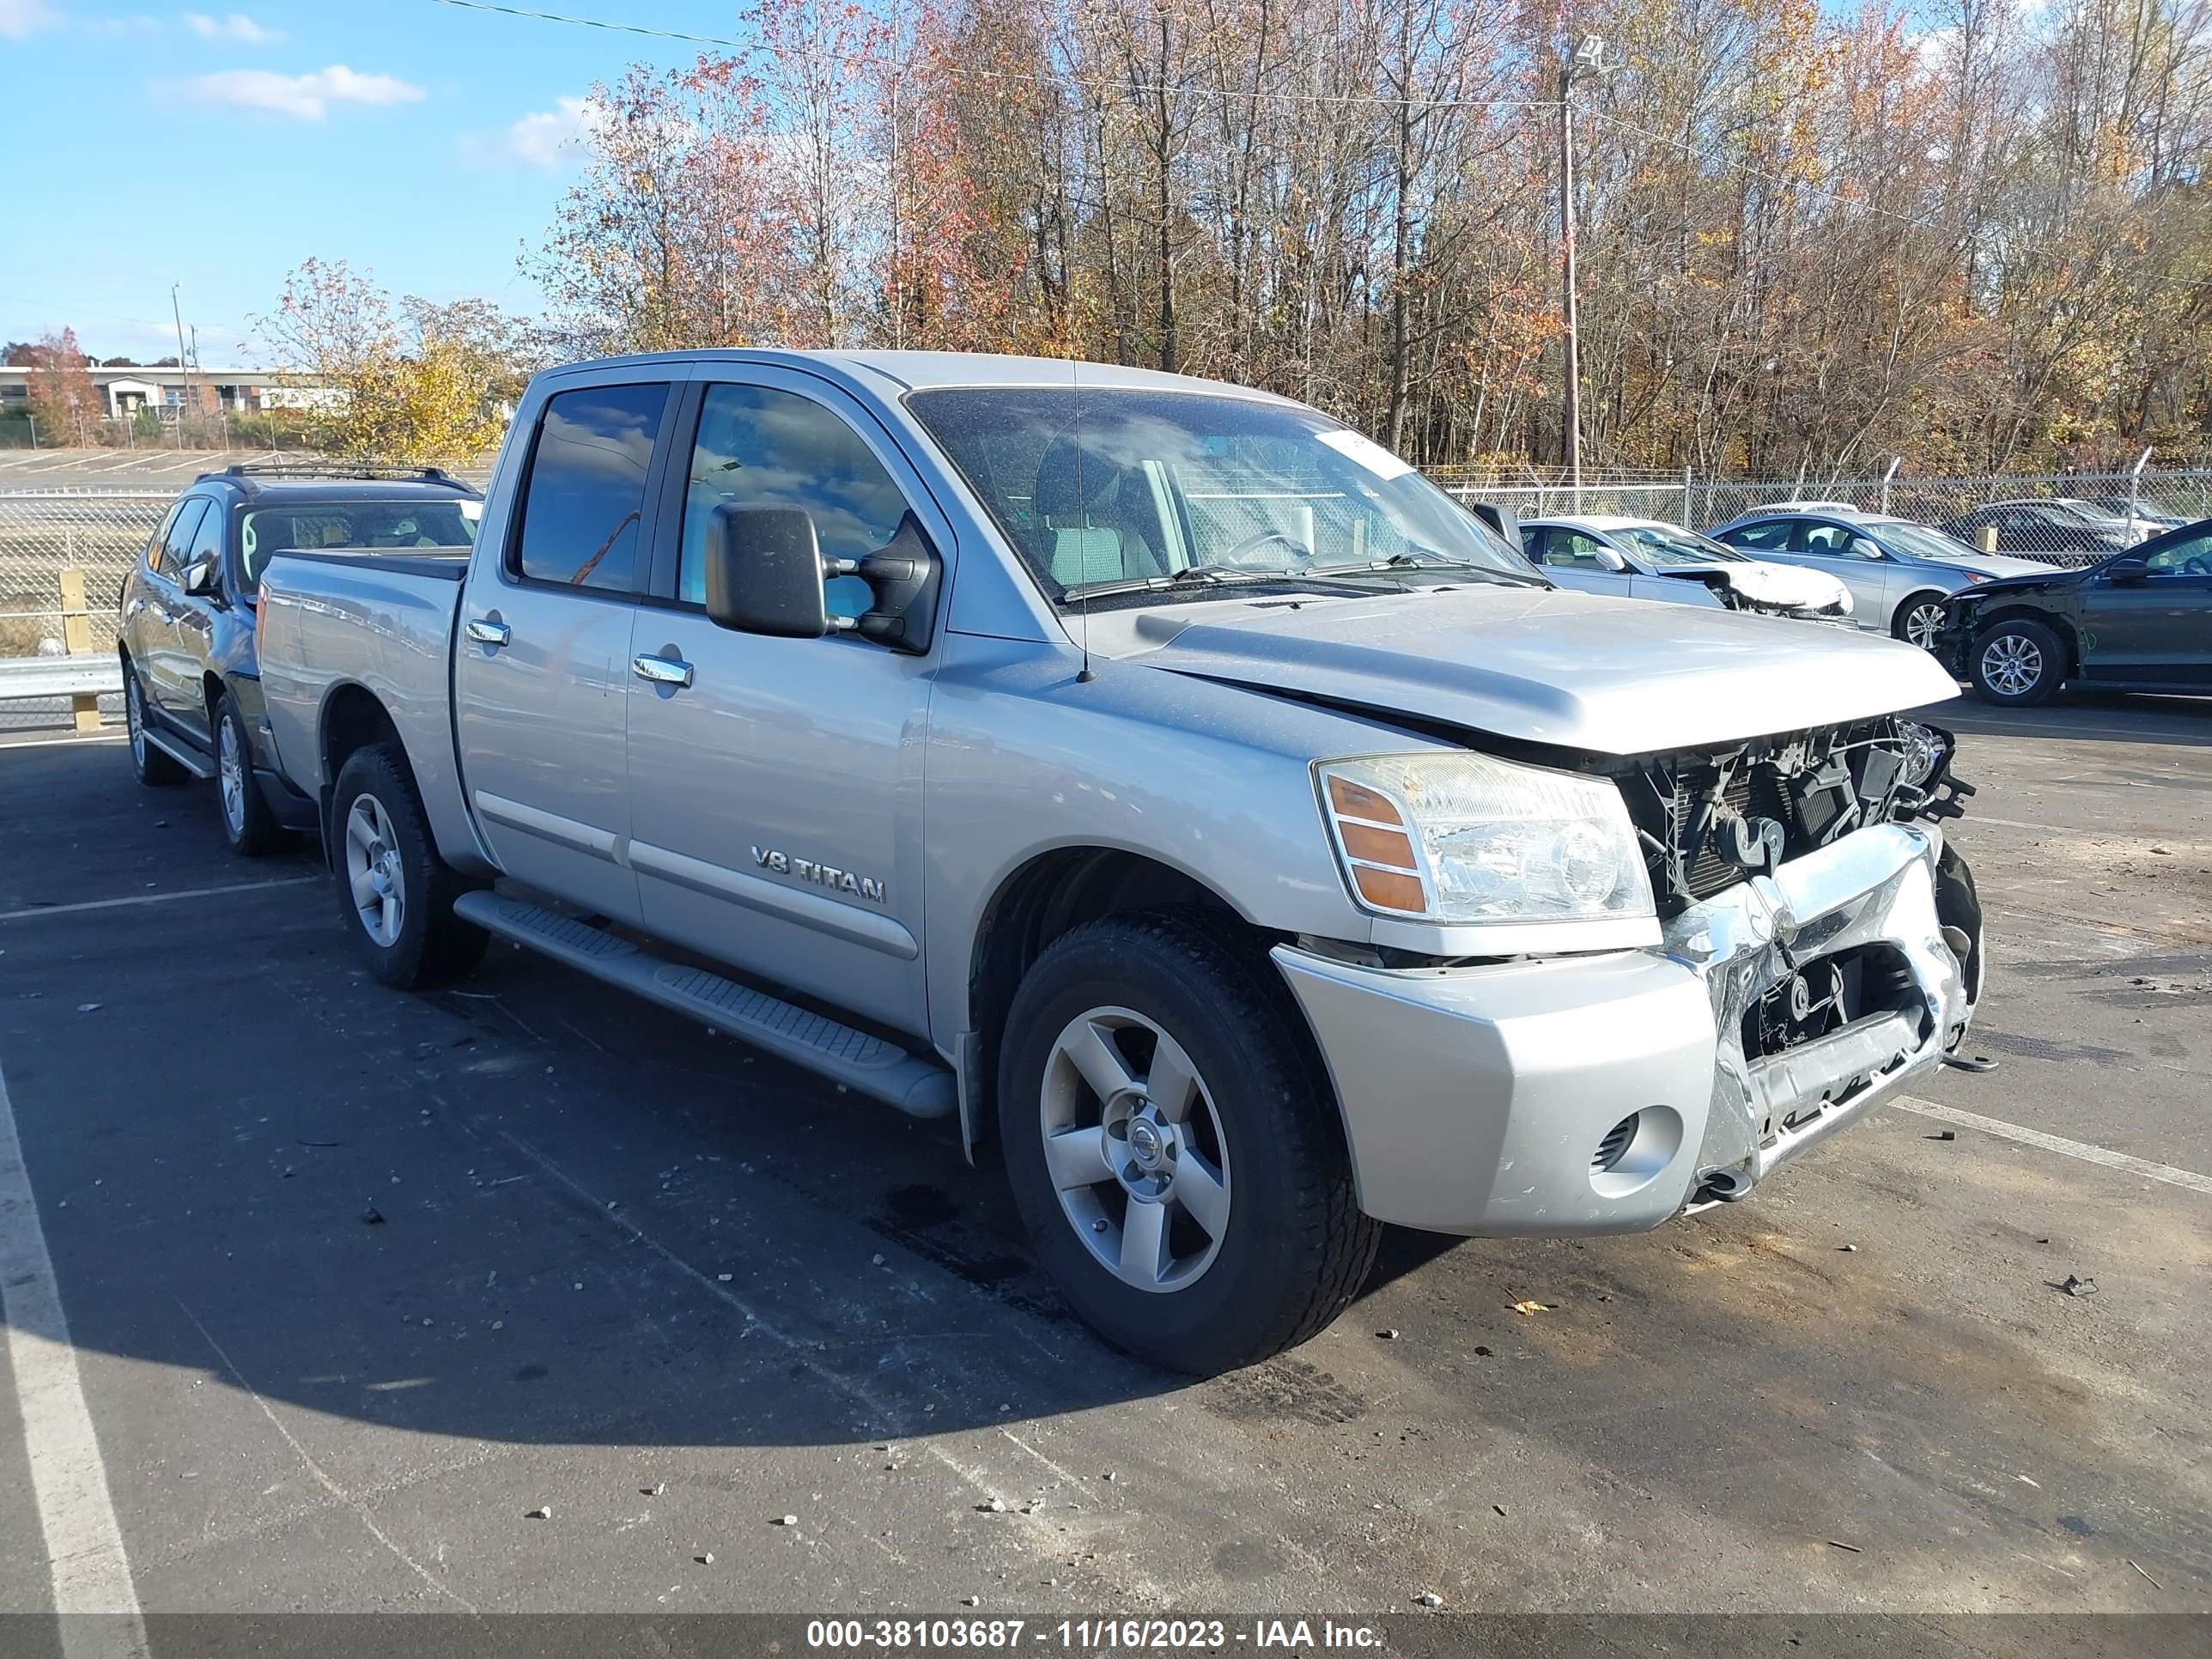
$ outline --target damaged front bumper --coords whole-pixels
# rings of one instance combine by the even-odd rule
[[[1956,1045],[1970,1024],[1980,990],[1981,918],[1969,873],[1933,828],[1892,823],[1862,830],[1683,910],[1654,950],[1450,968],[1396,969],[1357,964],[1299,946],[1279,945],[1273,955],[1305,1012],[1335,1083],[1363,1210],[1382,1220],[1466,1235],[1569,1236],[1649,1230],[1691,1204],[1741,1197],[1782,1164],[1857,1120]]]

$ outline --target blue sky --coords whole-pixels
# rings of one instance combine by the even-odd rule
[[[143,8],[133,0],[0,0],[0,74],[9,88],[11,143],[0,170],[0,337],[25,340],[66,322],[91,354],[149,358],[176,352],[169,295],[173,283],[209,367],[252,361],[251,316],[272,310],[285,273],[308,256],[346,260],[391,290],[442,300],[482,294],[515,311],[535,312],[541,297],[515,266],[521,243],[538,240],[574,171],[581,94],[633,62],[690,63],[697,46],[455,9],[426,0],[257,0],[243,10]],[[540,9],[726,37],[740,32],[734,0],[541,0]]]

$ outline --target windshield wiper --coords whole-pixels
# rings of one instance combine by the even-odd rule
[[[1513,585],[1549,586],[1553,585],[1542,576],[1449,557],[1424,547],[1377,559],[1316,567],[1306,574],[1319,575],[1341,575],[1362,573],[1419,569],[1469,574],[1481,579],[1494,580]]]
[[[1240,566],[1201,563],[1189,566],[1166,574],[1105,580],[1065,589],[1061,600],[1147,591],[1163,591],[1183,585],[1220,585],[1238,582],[1295,580],[1310,573],[1286,568],[1252,568]]]

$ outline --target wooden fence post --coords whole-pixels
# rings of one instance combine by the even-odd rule
[[[83,571],[72,566],[61,569],[58,576],[63,617],[63,635],[65,653],[70,657],[92,654],[92,640]],[[101,718],[96,694],[81,693],[71,697],[75,729],[80,732],[93,732],[100,730]]]

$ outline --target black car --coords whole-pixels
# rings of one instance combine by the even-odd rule
[[[2212,694],[2212,520],[2173,530],[2087,568],[1993,581],[1959,592],[1949,600],[1938,649],[1948,664],[1990,702],[2005,704],[2040,703],[2066,684],[2136,691]]]
[[[2022,500],[1989,504],[1938,525],[1942,532],[1970,545],[1979,546],[1983,529],[1994,527],[1997,551],[2101,556],[2134,544],[2134,538],[2129,520],[2096,517],[2069,503],[2049,500]]]
[[[164,787],[191,778],[219,780],[226,839],[240,854],[254,857],[274,848],[285,830],[315,828],[317,805],[283,782],[268,751],[255,647],[253,612],[261,564],[278,549],[468,550],[483,498],[473,488],[436,469],[335,471],[244,465],[200,477],[179,495],[120,588],[118,632],[131,757],[142,783]]]

